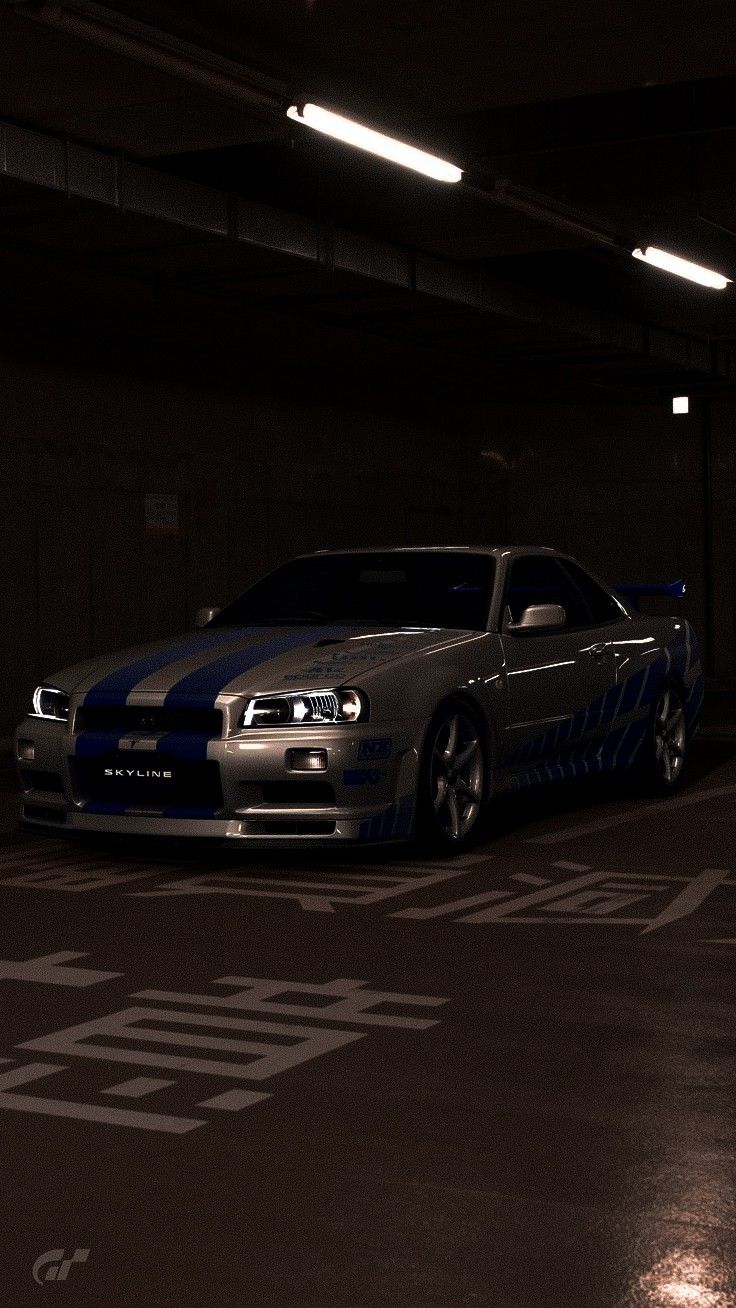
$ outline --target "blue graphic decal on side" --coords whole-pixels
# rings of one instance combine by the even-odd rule
[[[624,691],[620,708],[620,713],[625,713],[631,710],[636,706],[637,700],[644,686],[645,678],[646,674],[644,669],[636,672],[625,681],[624,686]]]
[[[380,739],[373,739],[363,740],[359,743],[357,756],[359,760],[373,761],[376,760],[385,760],[390,758],[392,749],[392,741],[389,737]]]
[[[343,771],[343,783],[347,786],[353,786],[372,785],[379,784],[386,774],[378,769],[352,769]]]
[[[519,786],[564,779],[631,765],[642,736],[633,729],[642,713],[645,719],[668,667],[667,658],[658,658],[643,669],[638,669],[621,683],[612,686],[585,709],[579,710],[570,718],[518,748],[509,758],[509,765],[521,768],[522,764],[539,763],[519,773]],[[632,714],[637,715],[619,728],[614,726],[619,719]],[[633,739],[630,743],[627,733],[631,730]],[[626,749],[618,753],[625,739]]]
[[[398,805],[393,804],[381,812],[361,822],[359,829],[359,839],[368,841],[387,840],[408,836],[411,831],[414,812],[415,798],[412,794],[401,796]]]
[[[340,633],[340,627],[315,627],[305,630],[285,632],[252,648],[235,650],[212,661],[186,675],[171,688],[164,700],[165,707],[183,707],[211,708],[221,690],[237,677],[257,666],[302,647],[309,647],[317,641]]]
[[[687,698],[686,705],[686,723],[689,733],[693,734],[699,725],[704,697],[704,679],[701,674],[694,683]]]

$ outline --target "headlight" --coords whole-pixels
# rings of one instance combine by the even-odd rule
[[[36,688],[33,695],[33,713],[37,716],[49,719],[67,721],[69,714],[69,706],[70,700],[69,695],[53,687],[41,685]]]
[[[239,725],[244,728],[253,727],[312,724],[351,723],[368,719],[369,707],[367,697],[361,692],[354,689],[329,689],[316,691],[292,692],[276,696],[261,696],[251,699],[247,705]]]

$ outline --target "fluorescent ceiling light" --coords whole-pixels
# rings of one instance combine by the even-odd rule
[[[723,275],[655,247],[647,246],[644,250],[637,248],[632,251],[633,257],[648,263],[662,270],[667,271],[709,288],[723,290],[732,280]]]
[[[456,183],[462,179],[462,170],[456,166],[430,154],[310,103],[306,103],[301,110],[294,104],[287,109],[287,116],[316,130],[346,143],[443,182]]]

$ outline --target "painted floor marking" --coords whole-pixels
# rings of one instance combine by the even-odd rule
[[[728,869],[705,869],[692,881],[681,890],[664,910],[641,933],[646,934],[681,918],[688,916],[700,906],[712,891],[729,877],[730,873]]]
[[[78,863],[68,868],[55,865],[51,868],[36,869],[9,877],[0,877],[0,886],[63,890],[71,893],[105,889],[143,879],[150,879],[158,874],[155,870],[129,873],[119,873],[102,863],[81,868]]]
[[[736,885],[729,869],[705,869],[694,877],[660,874],[595,871],[588,866],[562,860],[551,866],[578,874],[563,880],[524,874],[509,874],[509,880],[540,887],[521,895],[512,889],[497,889],[423,908],[410,908],[394,913],[392,917],[422,920],[451,916],[456,922],[479,924],[551,924],[556,919],[559,924],[586,924],[638,926],[641,934],[647,934],[693,914],[718,887]],[[624,910],[635,904],[652,900],[656,910],[651,915],[623,916]],[[670,899],[660,907],[657,901],[669,895]]]
[[[447,999],[368,990],[362,980],[341,978],[321,986],[238,976],[226,976],[215,980],[212,984],[236,988],[236,993],[226,997],[167,991],[154,989],[134,992],[130,998],[201,1005],[209,1007],[245,1009],[249,1011],[331,1021],[356,1022],[399,1028],[422,1030],[437,1024],[436,1019],[422,1019],[393,1014],[377,1013],[372,1010],[383,1005],[408,1005],[433,1008],[446,1004]],[[296,996],[329,1001],[325,1004],[273,1002],[283,995]]]
[[[423,874],[423,884],[432,885],[438,877],[458,876],[476,866],[490,861],[494,854],[465,854],[450,860],[403,860],[375,870],[375,865],[333,865],[325,873],[326,881],[287,880],[282,877],[252,876],[247,867],[213,868],[199,882],[194,878],[165,882],[161,888],[147,893],[168,897],[173,893],[206,893],[196,887],[209,883],[209,893],[246,893],[246,887],[273,885],[271,895],[299,899],[297,895],[282,893],[285,886],[302,887],[318,892],[311,896],[306,894],[299,900],[303,911],[334,911],[326,901],[351,902],[351,896],[361,903],[379,902],[390,894],[370,896],[370,891],[384,888],[394,894],[403,893],[403,887],[418,884],[417,874]],[[153,865],[141,869],[140,864],[89,856],[88,850],[75,850],[67,843],[57,842],[29,848],[11,846],[6,854],[0,848],[0,887],[63,891],[70,893],[106,890],[147,879],[172,878],[186,870],[175,863]],[[256,897],[267,896],[270,891],[252,888],[249,892]],[[343,895],[323,894],[333,890],[347,892]]]
[[[57,1064],[33,1063],[0,1074],[0,1109],[37,1114],[54,1117],[99,1122],[125,1127],[177,1134],[183,1134],[206,1124],[206,1120],[167,1115],[128,1109],[121,1109],[108,1105],[100,1106],[31,1095],[11,1093],[13,1089],[61,1072],[67,1069]]]
[[[5,980],[23,981],[64,987],[85,988],[122,975],[122,973],[101,971],[79,967],[63,966],[72,960],[87,957],[85,953],[70,951],[62,951],[24,961],[10,960],[0,960],[0,981]]]
[[[34,1063],[0,1072],[0,1108],[182,1135],[207,1123],[208,1118],[178,1116],[20,1093],[18,1088],[70,1069],[70,1062],[80,1058],[91,1062],[135,1065],[230,1081],[230,1088],[202,1098],[195,1107],[218,1112],[238,1112],[271,1098],[270,1092],[245,1087],[242,1082],[264,1082],[292,1068],[365,1038],[371,1025],[418,1032],[439,1024],[437,1017],[409,1017],[405,1013],[376,1010],[416,1008],[434,1010],[450,1001],[445,998],[369,989],[364,980],[341,978],[321,984],[233,975],[219,978],[210,984],[234,989],[231,995],[149,990],[138,992],[130,998],[154,999],[177,1007],[131,1007],[17,1044],[17,1049],[48,1052],[64,1058],[63,1064]],[[177,1081],[157,1076],[136,1076],[98,1087],[98,1095],[138,1100],[178,1085]],[[222,1008],[261,1015],[265,1020],[223,1014]],[[327,1022],[348,1023],[340,1029],[315,1024]],[[283,1017],[309,1019],[309,1024],[283,1021]],[[108,1036],[115,1044],[94,1043]]]
[[[346,874],[339,879],[314,881],[293,878],[252,876],[248,874],[224,875],[213,872],[170,881],[153,890],[129,893],[131,897],[152,898],[169,898],[179,896],[229,895],[240,897],[262,897],[294,900],[306,912],[334,913],[336,905],[373,905],[467,875],[467,867],[456,870],[439,872],[426,876],[381,876],[374,874],[367,878],[362,874]]]
[[[495,857],[491,852],[481,854],[473,854],[459,855],[446,860],[433,860],[429,862],[425,860],[404,860],[391,865],[413,871],[430,871],[437,868],[448,870],[461,868],[465,869],[482,863],[486,863]]]
[[[146,1077],[137,1077],[116,1084],[101,1091],[102,1094],[131,1098],[141,1098],[162,1089],[175,1085],[176,1081]]]
[[[270,1096],[239,1089],[232,1089],[199,1102],[198,1107],[235,1112],[241,1111],[261,1099],[269,1098]]]
[[[527,844],[553,845],[639,820],[648,816],[687,807],[712,799],[736,795],[736,786],[732,785],[704,790],[674,797],[654,803],[644,803],[611,816],[538,836],[524,839]]]
[[[493,890],[450,902],[446,902],[427,908],[411,908],[399,911],[391,915],[392,917],[419,920],[428,920],[433,918],[451,915],[459,909],[487,903],[498,900],[505,900],[512,896],[513,892],[501,890]]]

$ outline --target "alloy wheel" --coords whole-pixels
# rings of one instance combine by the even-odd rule
[[[432,748],[430,775],[431,799],[436,824],[447,839],[454,842],[463,841],[475,824],[481,809],[484,776],[483,753],[478,729],[468,716],[460,712],[454,712],[441,723],[436,732]]]
[[[677,780],[684,764],[686,743],[686,732],[683,705],[675,691],[668,689],[662,693],[656,707],[654,724],[655,742],[655,759],[657,775],[664,784],[670,786]]]

